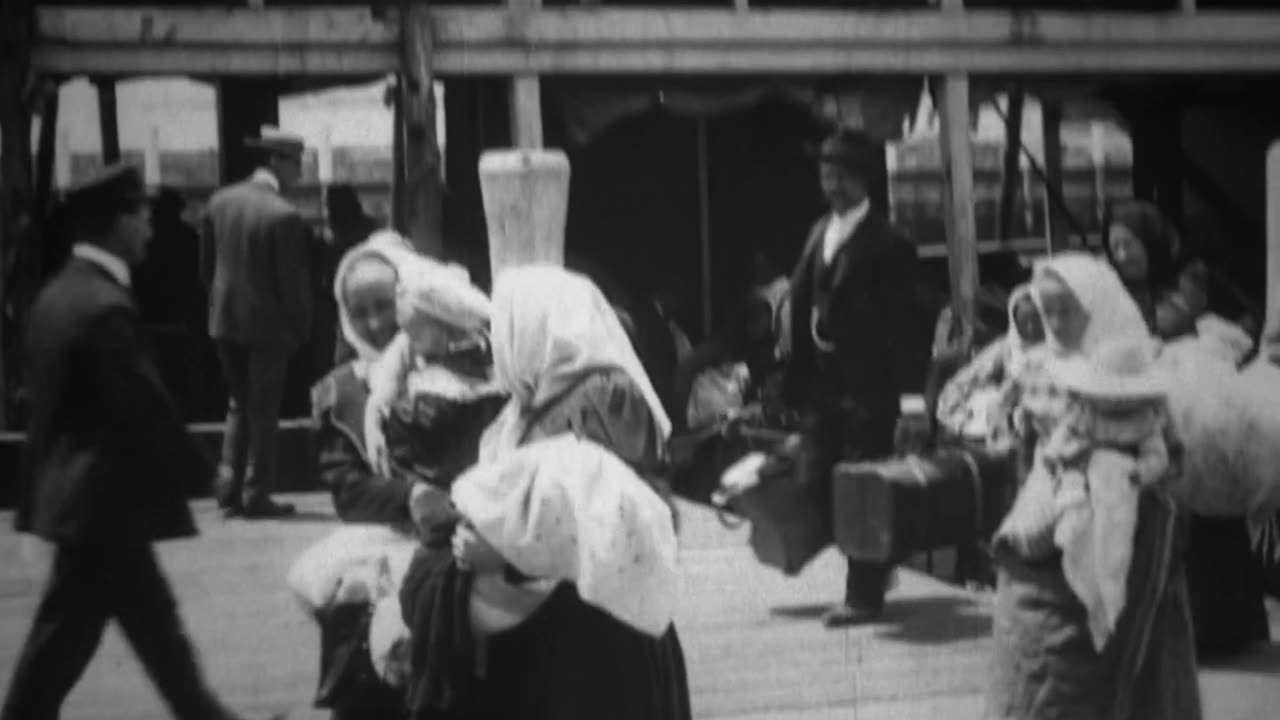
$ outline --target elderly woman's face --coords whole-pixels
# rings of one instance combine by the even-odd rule
[[[397,274],[391,265],[379,259],[368,258],[356,262],[347,275],[344,282],[344,298],[349,321],[356,334],[366,343],[378,350],[385,349],[397,332],[395,292]]]
[[[1134,282],[1145,280],[1149,271],[1149,259],[1144,245],[1128,226],[1120,223],[1112,223],[1108,229],[1108,243],[1110,253],[1117,267],[1117,271],[1125,281]]]
[[[1048,273],[1035,280],[1034,287],[1039,297],[1045,330],[1064,348],[1077,348],[1082,341],[1089,318],[1084,308],[1069,287],[1057,276]]]

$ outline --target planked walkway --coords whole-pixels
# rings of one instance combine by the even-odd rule
[[[789,580],[756,564],[745,544],[746,529],[725,530],[708,511],[686,505],[682,514],[685,578],[678,622],[690,670],[695,717],[748,720],[931,720],[944,713],[952,720],[978,717],[990,622],[985,600],[908,569],[901,572],[884,623],[836,632],[823,629],[817,618],[843,585],[843,561],[829,550],[800,576]],[[317,671],[317,632],[284,588],[282,578],[293,557],[336,525],[325,496],[314,494],[293,497],[305,513],[288,522],[221,522],[209,501],[196,502],[202,537],[162,546],[162,558],[212,682],[236,708],[259,715],[287,709],[291,720],[320,720],[327,715],[308,707]],[[167,717],[162,704],[114,627],[67,705],[64,720],[157,720]],[[1270,716],[1280,697],[1280,645],[1226,669],[1201,671],[1208,720],[1249,720]],[[19,561],[21,541],[10,531],[11,517],[0,514],[0,555],[8,560],[0,566],[0,687],[7,688],[15,655],[25,635],[44,576],[38,562]]]

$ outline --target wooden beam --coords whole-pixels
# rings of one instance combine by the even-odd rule
[[[539,75],[526,71],[514,75],[510,83],[510,116],[512,144],[518,148],[539,148],[543,146],[543,131]],[[541,7],[541,0],[506,0],[515,24],[524,25],[528,23],[528,18]]]
[[[1280,140],[1271,144],[1266,157],[1267,228],[1266,287],[1266,298],[1265,321],[1258,355],[1280,365]]]
[[[969,79],[965,74],[953,73],[942,78],[940,117],[941,123],[940,139],[946,180],[946,218],[948,261],[953,317],[959,319],[966,335],[962,342],[968,343],[968,335],[976,325],[976,297],[979,284],[979,272],[973,185]]]
[[[1025,102],[1025,93],[1020,89],[1014,89],[1009,95],[1007,114],[1005,120],[1005,146],[1003,155],[1001,192],[998,209],[999,215],[997,238],[1003,241],[1011,238],[1015,205],[1019,190],[1022,186],[1021,162],[1023,113]]]
[[[1044,159],[1047,235],[1051,252],[1058,252],[1067,248],[1068,238],[1066,227],[1065,209],[1051,200],[1051,195],[1058,192],[1065,202],[1065,189],[1063,177],[1061,126],[1063,113],[1061,104],[1053,102],[1042,102],[1042,137],[1044,152]]]
[[[436,111],[434,87],[432,21],[425,5],[402,0],[401,13],[410,20],[403,27],[400,96],[404,155],[403,166],[402,232],[419,252],[439,257],[444,249],[441,218],[444,191],[441,173],[442,164],[436,130]]]
[[[118,161],[121,157],[118,124],[116,86],[115,80],[111,78],[95,78],[93,82],[96,90],[99,113],[99,125],[101,140],[101,148],[103,163],[108,164]]]
[[[945,206],[952,318],[959,320],[962,331],[961,346],[967,349],[972,341],[972,333],[976,325],[976,298],[979,285],[979,271],[975,215],[969,77],[960,71],[943,75],[940,114],[940,141],[946,185]],[[941,0],[942,17],[958,17],[963,15],[963,0]]]
[[[1263,73],[1280,71],[1280,12],[1119,13],[1004,10],[961,11],[836,9],[820,10],[581,8],[538,9],[519,16],[502,7],[428,7],[434,32],[433,69],[437,76],[459,75],[684,73],[693,74],[762,73],[766,74],[879,72],[921,74],[968,73],[1037,75],[1163,73]],[[195,8],[115,8],[50,6],[39,8],[35,67],[50,73],[292,75],[372,76],[397,70],[398,12],[355,7],[235,9]]]

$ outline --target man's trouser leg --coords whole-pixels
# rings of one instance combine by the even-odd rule
[[[112,564],[118,586],[124,591],[111,595],[115,601],[113,611],[128,641],[175,717],[185,720],[217,720],[227,715],[206,684],[197,660],[195,651],[186,634],[178,614],[176,601],[150,546],[143,545],[126,553],[120,553]]]
[[[893,566],[887,563],[849,559],[846,580],[845,605],[855,610],[872,615],[879,615],[883,609],[888,582]],[[856,433],[862,437],[845,437],[844,460],[857,461],[874,461],[886,458],[893,453],[896,418],[892,421],[869,423]]]
[[[17,662],[0,720],[56,720],[63,702],[80,678],[97,649],[110,614],[109,604],[97,582],[98,574],[92,563],[80,559],[77,552],[59,549],[55,556],[49,581],[37,610],[32,627]]]
[[[246,348],[238,342],[218,340],[216,345],[219,362],[228,392],[226,420],[221,455],[215,483],[215,492],[219,505],[225,509],[239,509],[244,488],[249,445],[247,409],[249,397],[249,356]]]
[[[277,481],[277,430],[290,354],[285,348],[252,348],[248,353],[248,397],[247,401],[249,460],[245,475],[242,500],[247,505],[269,499]]]

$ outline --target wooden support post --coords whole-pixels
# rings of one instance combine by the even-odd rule
[[[967,74],[948,74],[942,79],[941,140],[946,181],[946,218],[949,274],[953,317],[959,320],[964,333],[961,342],[967,345],[976,322],[975,303],[979,281],[979,273],[974,204],[971,133],[969,106],[969,80]]]
[[[109,164],[120,160],[121,156],[118,123],[116,85],[114,78],[94,78],[93,83],[96,89],[98,102],[102,157],[104,164]]]
[[[427,4],[402,1],[402,57],[400,82],[401,126],[397,131],[403,134],[404,164],[401,230],[419,252],[435,256],[441,256],[444,248],[442,228],[443,187],[441,169],[442,163],[436,134],[436,111],[432,64],[432,26]]]
[[[404,121],[404,94],[401,88],[404,81],[402,77],[397,77],[394,90],[393,109],[393,164],[391,216],[388,220],[391,227],[401,229],[405,228],[405,214],[404,210],[405,200]]]
[[[1023,113],[1025,102],[1025,93],[1018,88],[1009,94],[1005,126],[1005,146],[1003,156],[1001,194],[998,207],[999,217],[997,239],[1004,243],[1012,238],[1012,230],[1016,201],[1022,185],[1022,177],[1020,161],[1021,154]]]
[[[522,73],[514,76],[511,82],[511,133],[513,146],[520,148],[540,148],[544,145],[539,76],[531,73]],[[513,22],[519,23],[523,18],[527,18],[529,12],[541,7],[541,0],[508,0],[508,6],[513,15]]]
[[[8,0],[0,4],[0,431],[11,428],[11,366],[6,361],[17,353],[9,343],[17,337],[9,323],[7,309],[13,289],[8,282],[27,228],[33,191],[31,137],[31,115],[25,93],[31,62],[31,54],[35,28],[35,10],[33,0]]]
[[[1044,151],[1044,163],[1046,190],[1047,235],[1050,252],[1059,252],[1067,247],[1066,219],[1062,208],[1048,198],[1056,191],[1062,193],[1063,200],[1066,201],[1063,177],[1061,132],[1062,108],[1060,104],[1052,102],[1042,102],[1042,135]]]
[[[1258,356],[1267,359],[1276,364],[1280,364],[1280,141],[1272,143],[1266,156],[1266,187],[1267,199],[1266,212],[1267,224],[1265,310],[1265,319]]]
[[[963,334],[959,340],[964,348],[969,346],[976,323],[976,295],[980,283],[976,231],[970,114],[970,97],[969,76],[961,71],[942,76],[941,106],[939,110],[940,130],[939,134],[946,182],[946,220],[949,274],[952,316],[959,321]],[[941,0],[941,10],[944,16],[956,17],[963,12],[963,0]]]
[[[706,117],[697,117],[695,121],[696,133],[699,216],[699,237],[701,276],[702,331],[704,337],[710,337],[712,332],[712,306],[713,302],[712,285],[713,280],[711,224],[709,186],[709,156]]]

